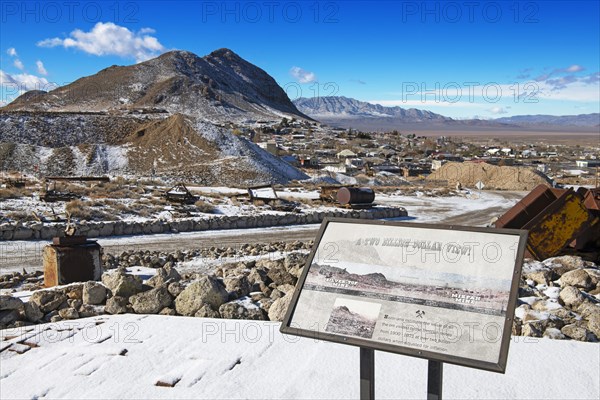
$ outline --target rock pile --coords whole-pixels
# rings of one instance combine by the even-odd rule
[[[295,242],[276,242],[260,244],[241,243],[239,247],[213,247],[201,249],[189,250],[179,250],[172,252],[140,250],[130,250],[122,252],[118,255],[107,253],[103,256],[104,269],[112,269],[120,267],[128,268],[135,266],[142,266],[152,268],[158,268],[163,266],[168,263],[174,263],[189,261],[200,257],[208,259],[234,258],[239,257],[264,255],[277,252],[289,252],[301,250],[311,250],[313,242],[293,241]]]
[[[149,259],[156,268],[156,275],[144,282],[140,277],[128,273],[119,260],[116,270],[105,272],[101,282],[76,283],[65,287],[35,291],[27,303],[11,296],[0,296],[0,329],[31,324],[81,318],[102,314],[121,314],[126,313],[176,315],[195,317],[281,321],[289,305],[307,258],[307,252],[292,252],[278,259],[264,258],[254,261],[223,263],[215,267],[211,274],[199,273],[179,273],[173,264],[189,256],[181,252],[174,254],[145,255],[136,260],[125,259],[133,264]],[[574,256],[563,256],[548,259],[542,262],[525,259],[512,334],[517,335],[586,341],[597,341],[600,337],[600,270],[597,265]],[[306,244],[298,243],[291,246],[303,248]],[[245,250],[256,249],[251,245]]]
[[[128,313],[174,315],[217,318],[265,320],[282,320],[306,260],[306,253],[295,252],[277,260],[265,259],[219,265],[211,275],[195,273],[180,275],[171,261],[165,261],[162,266],[157,267],[156,275],[144,282],[139,276],[129,274],[125,268],[121,267],[103,274],[102,283],[92,281],[68,285],[64,287],[35,291],[27,303],[9,295],[0,296],[0,329],[18,327],[27,325],[88,317],[103,314],[117,314]]]
[[[246,256],[257,256],[280,252],[289,252],[301,250],[308,250],[312,249],[313,241],[296,241],[292,242],[277,242],[258,244],[241,243],[239,247],[214,247],[191,250],[179,250],[172,252],[141,250],[126,250],[117,255],[105,252],[102,259],[104,270],[120,268],[127,268],[139,266],[151,268],[160,268],[166,265],[175,266],[179,263],[193,260],[199,257],[206,259],[217,260],[223,258],[240,258]],[[0,275],[0,289],[27,290],[38,290],[43,288],[43,272],[37,271],[29,273],[23,271]]]
[[[0,275],[0,289],[13,288],[19,286],[24,290],[34,290],[39,288],[43,282],[43,271],[33,271],[29,273],[23,269],[23,272],[15,272],[8,274]]]
[[[597,341],[600,337],[600,269],[595,264],[574,256],[562,256],[548,259],[541,262],[528,260],[524,263],[521,284],[519,290],[519,304],[515,311],[516,318],[513,327],[513,334],[536,337],[548,337],[556,339],[573,339],[583,341]]]

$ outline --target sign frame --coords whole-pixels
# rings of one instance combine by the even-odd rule
[[[517,229],[504,229],[473,227],[454,225],[423,224],[380,220],[363,220],[343,218],[331,218],[327,217],[323,221],[318,232],[313,247],[307,260],[280,328],[280,333],[359,347],[419,358],[500,373],[505,373],[517,299],[523,259],[526,247],[528,231]],[[416,349],[409,347],[334,333],[330,333],[319,330],[311,330],[292,326],[294,314],[310,269],[326,230],[330,223],[339,223],[357,225],[391,226],[437,230],[458,230],[464,232],[492,233],[498,235],[507,235],[518,236],[518,246],[516,251],[514,264],[500,345],[499,358],[497,363],[474,359],[436,352]]]

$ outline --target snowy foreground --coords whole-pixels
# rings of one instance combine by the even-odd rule
[[[357,348],[279,334],[279,323],[252,321],[130,315],[106,316],[0,331],[0,395],[1,399],[26,398],[75,398],[96,399],[128,398],[261,399],[355,399],[359,397],[359,352]],[[444,368],[444,398],[460,399],[600,399],[600,348],[599,344],[520,337],[513,337],[510,347],[507,370],[505,375],[449,365]],[[384,399],[425,399],[427,362],[423,360],[376,351],[376,397]]]

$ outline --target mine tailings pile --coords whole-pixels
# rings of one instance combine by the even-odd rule
[[[552,186],[551,180],[543,173],[535,169],[527,167],[501,166],[497,166],[482,162],[448,162],[427,177],[427,180],[436,181],[447,181],[449,186],[455,186],[458,182],[464,187],[475,187],[478,182],[482,182],[487,190],[513,190],[518,191],[531,190],[540,185]]]
[[[494,225],[498,228],[529,229],[529,236],[527,246],[527,256],[540,260],[551,257],[564,250],[569,246],[576,251],[590,251],[592,257],[597,259],[600,254],[600,188],[593,189],[579,188],[576,192],[573,188],[565,189],[550,188],[544,185],[540,185],[533,190],[518,203],[498,219]]]

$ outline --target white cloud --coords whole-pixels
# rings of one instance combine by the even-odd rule
[[[20,59],[15,59],[13,63],[15,67],[21,70],[24,70],[24,65],[21,61]]]
[[[508,113],[505,108],[497,106],[496,106],[489,109],[487,110],[493,114],[499,115],[502,114],[506,114]]]
[[[44,66],[43,62],[41,60],[37,60],[39,61],[36,61],[37,70],[39,74],[44,75],[44,76],[48,74],[47,71]]]
[[[16,49],[13,47],[9,48],[8,48],[6,52],[7,52],[8,55],[12,57],[16,57],[17,55]]]
[[[570,66],[565,69],[565,72],[572,72],[570,73],[576,72],[583,71],[585,68],[579,65],[578,65],[575,64]]]
[[[295,66],[293,66],[290,70],[290,75],[296,79],[299,83],[308,83],[315,82],[317,78],[315,74],[312,72],[307,71],[299,67]]]
[[[12,92],[19,93],[19,94],[30,90],[41,90],[48,91],[57,87],[56,84],[48,82],[46,78],[36,76],[25,73],[21,74],[8,74],[1,70],[0,71],[0,86]]]
[[[160,43],[156,37],[149,35],[156,32],[149,28],[143,28],[137,32],[133,32],[126,28],[110,22],[107,23],[99,22],[88,33],[78,29],[71,32],[69,37],[64,39],[56,38],[51,38],[40,41],[36,44],[41,47],[53,47],[62,46],[65,48],[74,48],[96,56],[114,55],[126,58],[134,58],[138,63],[154,57],[165,51],[165,47]]]

